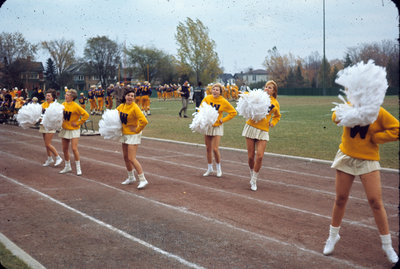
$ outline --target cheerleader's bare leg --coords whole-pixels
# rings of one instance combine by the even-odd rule
[[[389,226],[386,211],[384,207],[382,198],[381,183],[380,172],[381,171],[377,170],[360,176],[368,201],[373,213],[375,221],[379,231],[382,245],[382,248],[390,262],[395,263],[398,261],[398,257],[392,246],[391,236],[389,232]]]
[[[68,139],[62,138],[62,146],[64,155],[65,165],[64,169],[59,172],[59,173],[63,174],[72,171],[71,165],[70,163],[69,146],[70,140]]]
[[[343,218],[351,187],[354,180],[355,176],[346,173],[336,169],[336,181],[335,179],[336,196],[335,201],[333,206],[331,223],[330,227],[329,236],[325,244],[323,252],[324,255],[330,255],[334,250],[335,245],[340,239],[339,231],[341,223]]]
[[[221,138],[221,136],[213,136],[212,141],[212,149],[214,156],[215,161],[216,163],[217,177],[222,177],[221,159],[220,151],[219,150],[219,146]]]

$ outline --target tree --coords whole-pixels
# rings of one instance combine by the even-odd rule
[[[304,78],[302,74],[302,66],[301,61],[298,61],[298,63],[295,74],[295,86],[298,87],[303,87],[304,85]]]
[[[289,88],[295,88],[296,86],[296,82],[295,75],[292,68],[289,68],[289,70],[288,74],[286,78],[286,87]]]
[[[296,60],[294,56],[290,53],[286,55],[281,56],[277,48],[274,46],[272,49],[268,50],[268,54],[265,58],[263,63],[272,80],[273,80],[279,85],[286,85],[288,76],[291,68],[295,67]]]
[[[103,87],[107,86],[109,83],[109,79],[114,80],[116,76],[118,67],[121,61],[121,50],[119,45],[105,36],[98,36],[93,38],[88,39],[84,51],[84,55],[85,59],[88,63],[88,69],[89,73],[93,74],[98,76]]]
[[[16,60],[21,59],[29,59],[33,60],[35,55],[37,51],[37,46],[32,44],[25,40],[22,34],[19,32],[12,33],[2,32],[0,35],[0,59],[3,59],[4,63],[6,63],[11,66]]]
[[[319,87],[318,72],[320,68],[322,60],[321,57],[317,51],[310,53],[310,55],[304,60],[304,68],[305,70],[304,75],[306,78],[311,84],[307,86],[312,86],[310,87],[315,88]]]
[[[18,32],[10,33],[2,32],[0,35],[0,59],[2,60],[2,64],[0,64],[0,73],[2,73],[1,85],[0,86],[9,88],[14,87],[22,87],[23,85],[20,77],[20,73],[24,70],[25,67],[31,63],[37,50],[37,46],[30,43],[26,41],[22,34]]]
[[[321,81],[321,86],[325,86],[325,88],[327,88],[331,87],[331,83],[330,74],[331,76],[330,68],[330,64],[326,58],[324,57],[319,71],[318,76],[319,81]],[[324,95],[327,93],[323,93]],[[325,84],[325,85],[323,84],[324,82]]]
[[[130,49],[126,49],[124,50],[128,58],[129,63],[133,73],[136,77],[142,80],[147,80],[152,83],[157,80],[158,82],[164,81],[165,77],[170,77],[171,71],[176,76],[176,67],[174,66],[175,60],[174,62],[173,57],[160,50],[153,48],[147,48],[138,46],[134,46]]]
[[[47,41],[43,41],[41,44],[43,49],[47,51],[50,55],[57,69],[57,72],[60,76],[64,72],[67,67],[74,63],[75,59],[75,46],[73,40],[66,40],[63,38],[59,40]]]
[[[346,56],[343,64],[345,69],[347,67],[353,64],[352,63],[352,62],[349,54],[347,52],[346,55]]]
[[[195,84],[201,81],[206,84],[215,80],[218,74],[222,74],[222,70],[219,66],[219,59],[217,54],[215,51],[215,42],[209,38],[208,28],[204,26],[202,22],[198,19],[195,21],[187,17],[185,23],[180,22],[177,27],[177,33],[174,35],[178,46],[178,57],[182,64],[183,69],[189,67],[194,74]]]
[[[386,68],[388,80],[389,85],[393,87],[398,87],[398,83],[399,57],[399,48],[397,43],[391,40],[384,40],[379,43],[377,42],[368,43],[364,43],[356,47],[347,48],[347,53],[353,64],[362,61],[366,62],[371,59],[378,65]]]
[[[57,81],[57,79],[56,68],[55,68],[53,60],[50,58],[49,57],[46,63],[45,73],[46,79],[46,83],[49,88],[58,89],[59,87],[59,86],[56,81]]]

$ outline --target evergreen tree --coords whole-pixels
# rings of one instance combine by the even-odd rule
[[[295,76],[295,80],[296,86],[301,88],[302,87],[304,86],[304,78],[302,74],[302,68],[301,63],[298,63],[296,70]]]
[[[318,81],[320,81],[319,87],[323,87],[328,88],[332,86],[330,76],[331,78],[330,69],[330,65],[326,57],[324,57],[321,64],[318,76]],[[324,92],[323,94],[325,94]],[[325,85],[324,84],[325,82]]]
[[[295,75],[292,68],[289,68],[289,70],[286,80],[286,86],[289,88],[295,88],[296,86],[296,80]]]
[[[332,71],[331,80],[330,86],[331,85],[333,87],[340,87],[339,85],[335,83],[335,82],[337,75],[338,71],[339,71],[337,66],[335,65]]]
[[[347,67],[353,64],[352,63],[352,62],[349,54],[347,53],[343,64],[345,69]]]
[[[46,63],[45,75],[46,77],[46,84],[48,88],[59,89],[59,85],[56,82],[57,77],[56,70],[53,60],[50,58],[49,57]]]

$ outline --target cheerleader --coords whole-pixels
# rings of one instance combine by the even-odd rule
[[[270,95],[271,102],[266,117],[257,122],[252,119],[247,120],[242,133],[242,136],[246,137],[246,141],[248,156],[248,163],[250,171],[250,184],[251,190],[256,191],[257,189],[257,181],[259,172],[261,168],[265,149],[268,141],[269,141],[269,129],[275,126],[279,121],[281,117],[279,104],[277,100],[278,89],[277,85],[272,79],[265,84],[264,91]]]
[[[235,117],[237,113],[234,107],[221,95],[223,92],[223,86],[219,83],[217,83],[212,86],[211,95],[206,96],[203,100],[202,103],[204,102],[212,106],[217,110],[219,115],[217,120],[207,131],[205,135],[206,154],[207,158],[208,166],[207,170],[202,176],[209,176],[214,172],[212,162],[212,156],[214,152],[215,163],[216,161],[217,178],[222,176],[221,162],[221,158],[219,150],[219,146],[220,140],[223,135],[223,123],[228,121]],[[228,114],[223,118],[223,112]]]
[[[58,173],[63,174],[72,171],[70,160],[69,149],[70,142],[76,165],[76,171],[77,175],[82,175],[80,163],[80,157],[78,149],[78,143],[80,135],[80,126],[89,118],[89,114],[79,105],[75,102],[74,102],[77,97],[77,92],[73,89],[69,89],[65,95],[65,101],[62,105],[64,106],[63,119],[62,128],[58,136],[62,138],[62,144],[65,161],[65,168]]]
[[[385,69],[374,65],[372,60],[366,64],[360,63],[340,71],[335,82],[345,87],[348,101],[333,108],[332,120],[338,125],[343,127],[343,132],[338,151],[331,167],[336,169],[336,197],[333,207],[329,235],[324,247],[323,254],[330,255],[334,250],[335,245],[340,239],[339,232],[352,184],[356,176],[360,177],[379,232],[383,251],[391,263],[397,263],[398,257],[392,246],[391,236],[389,230],[387,214],[382,201],[379,155],[379,144],[399,140],[399,121],[381,106],[387,88],[386,73]]]
[[[48,157],[46,161],[43,165],[44,167],[48,166],[54,162],[52,155],[56,158],[54,166],[56,167],[61,164],[62,160],[54,146],[51,143],[53,137],[56,132],[56,130],[46,130],[43,125],[44,124],[40,124],[39,132],[42,133],[43,138],[46,149],[47,155]],[[46,111],[46,110],[50,105],[52,103],[56,100],[56,92],[54,89],[50,89],[46,92],[45,99],[46,101],[41,105],[42,107],[42,115],[44,115]]]
[[[122,104],[117,107],[122,125],[122,136],[121,138],[123,155],[128,174],[128,178],[121,183],[124,185],[130,184],[136,181],[133,171],[133,167],[136,171],[139,179],[138,189],[143,189],[148,183],[143,172],[142,166],[136,158],[136,154],[138,149],[138,146],[141,142],[142,131],[148,122],[138,105],[134,102],[135,98],[135,88],[130,88],[125,91],[124,96],[122,100]]]

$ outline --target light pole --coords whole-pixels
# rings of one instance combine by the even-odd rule
[[[323,72],[322,76],[323,82],[322,80],[323,88],[323,93],[324,97],[326,95],[325,82],[325,76],[326,66],[325,49],[325,0],[323,0],[323,63],[322,61],[323,67]]]

